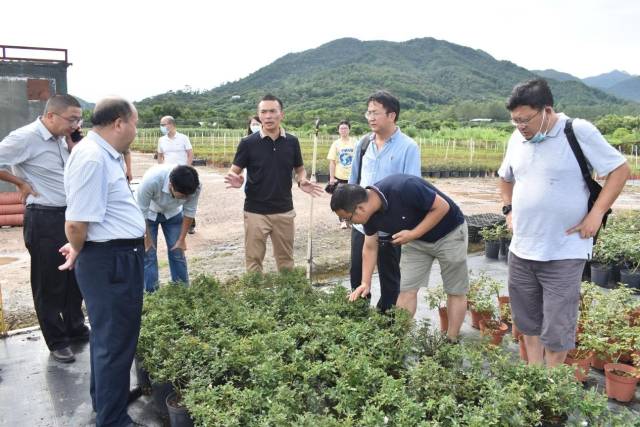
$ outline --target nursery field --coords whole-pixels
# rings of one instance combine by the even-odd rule
[[[497,171],[502,160],[510,133],[500,129],[472,128],[460,128],[453,130],[445,130],[425,132],[413,138],[420,147],[423,175],[434,177],[433,172],[447,172],[446,177],[453,171],[453,176],[467,177]],[[192,129],[178,129],[189,137],[194,148],[195,157],[206,159],[208,163],[218,166],[228,167],[232,162],[239,140],[246,135],[244,130],[230,129]],[[139,129],[137,138],[132,147],[133,150],[150,153],[156,152],[160,132],[156,129]],[[318,174],[328,175],[328,163],[326,156],[332,143],[338,136],[323,134],[318,136],[317,165]],[[297,134],[300,141],[304,161],[308,168],[311,164],[313,151],[313,137],[309,134]],[[637,155],[627,155],[634,174],[640,174],[640,168]]]
[[[244,273],[243,225],[242,214],[244,197],[240,190],[226,189],[222,178],[227,168],[197,167],[204,189],[198,206],[196,234],[187,237],[189,270],[195,275],[201,273],[210,274],[223,279]],[[9,330],[37,324],[34,311],[29,280],[30,261],[23,242],[22,227],[0,229],[0,237],[3,243],[0,253],[0,287],[2,292],[5,316]],[[313,242],[314,246],[314,267],[319,276],[345,275],[349,267],[350,230],[340,230],[338,219],[329,209],[329,195],[325,194],[314,202]],[[497,178],[478,178],[432,179],[435,185],[455,200],[466,215],[485,213],[499,214],[501,205],[497,189]],[[309,196],[294,187],[293,197],[296,214],[296,237],[294,245],[295,265],[306,266],[307,233],[309,229]],[[614,206],[614,211],[640,209],[640,186],[628,184]],[[134,182],[138,182],[144,173],[154,162],[151,154],[133,151],[133,168]],[[161,280],[166,282],[168,275],[165,246],[160,235],[158,250]],[[272,271],[275,267],[269,246],[265,262],[265,270]]]

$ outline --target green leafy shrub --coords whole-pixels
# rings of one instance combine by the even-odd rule
[[[412,322],[405,310],[393,311],[385,315],[369,307],[367,301],[347,302],[347,290],[339,286],[316,288],[308,284],[303,272],[296,271],[280,275],[248,275],[222,283],[210,278],[198,277],[189,288],[168,286],[145,298],[138,354],[155,382],[170,381],[178,389],[197,426],[408,426],[429,425],[452,426],[530,426],[544,420],[572,417],[595,424],[611,416],[604,400],[588,395],[573,380],[573,373],[567,369],[548,372],[515,363],[501,349],[490,349],[474,344],[449,344],[439,332],[431,330],[427,321],[412,328]],[[484,288],[493,294],[495,285],[485,280]]]

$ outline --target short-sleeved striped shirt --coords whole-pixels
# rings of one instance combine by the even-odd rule
[[[96,132],[90,131],[80,144],[75,147],[70,156],[65,169],[64,180],[67,202],[66,219],[70,221],[89,222],[86,241],[104,241],[116,239],[142,238],[145,231],[145,221],[129,187],[124,170],[124,162],[122,154],[117,151]]]

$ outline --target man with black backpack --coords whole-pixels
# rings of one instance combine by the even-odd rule
[[[398,99],[386,91],[378,91],[368,98],[365,116],[372,131],[358,142],[355,148],[349,183],[365,187],[373,184],[392,174],[408,174],[421,177],[421,161],[419,148],[413,140],[402,132],[396,124],[400,113],[400,105]],[[379,275],[381,295],[376,307],[384,311],[395,304],[400,291],[400,259],[401,249],[399,245],[393,245],[389,235],[383,232],[378,237],[377,267]],[[370,287],[371,283],[364,283],[362,259],[365,237],[364,230],[361,225],[356,225],[352,228],[351,241],[351,262],[350,275],[352,291],[363,285]]]
[[[598,130],[589,122],[579,119],[572,120],[564,114],[555,112],[553,96],[547,82],[542,79],[535,79],[516,85],[506,103],[515,129],[510,139],[506,154],[499,171],[503,210],[508,226],[514,230],[510,247],[508,283],[514,324],[522,331],[530,364],[543,364],[552,367],[563,363],[568,351],[574,348],[581,278],[585,262],[591,255],[593,240],[630,175],[630,170],[625,158],[605,140]],[[607,177],[603,188],[593,180],[587,162],[598,175]]]

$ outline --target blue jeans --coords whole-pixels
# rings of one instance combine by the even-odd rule
[[[158,276],[157,243],[158,228],[161,226],[165,237],[168,253],[168,258],[172,282],[182,282],[187,285],[189,281],[186,258],[182,249],[171,250],[179,238],[183,220],[182,212],[167,220],[163,214],[158,213],[155,221],[146,220],[148,228],[150,232],[154,247],[145,253],[144,266],[144,281],[145,291],[152,292],[158,288],[159,284]]]

